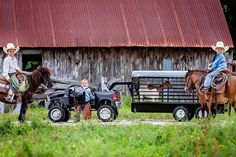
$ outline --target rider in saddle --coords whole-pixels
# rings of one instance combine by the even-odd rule
[[[212,48],[216,53],[212,61],[208,66],[209,73],[206,75],[203,86],[202,92],[205,94],[207,94],[208,93],[211,86],[211,82],[212,78],[216,76],[218,73],[218,72],[227,68],[227,65],[225,57],[223,53],[227,51],[230,48],[226,46],[223,45],[225,44],[221,41],[218,41],[215,46],[212,46]]]
[[[17,71],[21,72],[21,70],[18,65],[17,60],[15,56],[15,54],[19,51],[19,47],[15,47],[13,43],[8,43],[6,47],[3,47],[3,51],[7,54],[7,58],[6,56],[3,62],[3,75],[5,78],[10,84],[10,86],[7,97],[5,97],[6,101],[11,102],[13,101],[14,93],[14,89],[11,82],[11,78]]]

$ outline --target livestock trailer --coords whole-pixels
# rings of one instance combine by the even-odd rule
[[[185,92],[184,88],[185,84],[185,76],[188,71],[132,71],[132,82],[129,82],[128,85],[132,98],[131,108],[132,112],[154,112],[169,113],[173,113],[173,117],[178,121],[191,120],[194,116],[201,117],[200,106],[198,99],[194,91],[188,92],[190,93]],[[207,112],[203,113],[207,115]]]

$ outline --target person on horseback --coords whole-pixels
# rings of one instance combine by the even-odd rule
[[[10,83],[11,78],[16,72],[17,71],[21,71],[20,67],[18,65],[17,60],[15,56],[15,54],[19,51],[19,47],[15,47],[13,43],[8,43],[6,47],[3,47],[3,51],[7,54],[7,58],[6,56],[3,62],[3,74],[2,74],[5,78],[10,84],[10,86],[7,97],[5,97],[6,101],[11,102],[13,100],[14,94],[13,90],[14,90],[11,83]]]
[[[218,73],[218,72],[227,68],[227,65],[225,57],[223,53],[227,51],[230,48],[226,46],[223,45],[225,44],[221,41],[218,41],[215,46],[212,46],[212,48],[216,53],[212,61],[208,66],[208,70],[209,72],[206,76],[204,82],[202,91],[205,95],[206,94],[208,93],[211,86],[211,82],[213,77],[215,77]]]

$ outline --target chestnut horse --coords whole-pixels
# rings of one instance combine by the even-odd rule
[[[26,115],[27,105],[28,103],[31,99],[34,93],[38,88],[41,85],[39,84],[44,84],[47,88],[51,88],[53,85],[51,78],[50,80],[51,73],[49,69],[48,68],[38,67],[37,69],[32,72],[32,74],[26,76],[28,80],[29,85],[29,89],[23,93],[22,94],[22,103],[18,120],[23,122],[26,118],[25,113]],[[0,92],[0,101],[2,102],[9,103],[5,101],[5,98],[7,94],[6,92]]]
[[[141,97],[141,98],[143,102],[145,98],[150,99],[154,102],[156,100],[158,100],[159,96],[160,93],[164,91],[164,89],[168,89],[173,87],[172,86],[170,82],[171,81],[167,81],[162,84],[158,86],[157,86],[150,84],[144,85],[140,85],[140,89],[139,93]]]
[[[201,81],[203,77],[207,74],[207,72],[203,70],[188,70],[188,71],[185,76],[185,91],[187,92],[191,90],[196,90],[196,94],[199,100],[199,102],[201,106],[201,110],[203,118],[204,118],[205,113],[204,115],[204,113],[207,109],[207,104],[206,97],[199,92],[201,85]]]
[[[208,104],[208,110],[210,115],[211,113],[211,102],[207,103],[206,99],[210,100],[212,98],[210,98],[213,94],[212,92],[208,94],[207,93],[207,98],[206,96],[201,94],[200,91],[200,89],[202,82],[203,77],[207,74],[207,72],[203,70],[190,70],[186,73],[185,80],[185,91],[196,89],[196,93],[199,99],[200,105],[201,103],[202,113],[203,113],[206,108],[206,105]],[[228,79],[225,85],[225,93],[221,94],[222,95],[216,95],[220,97],[216,99],[218,101],[214,103],[217,104],[224,104],[225,102],[225,101],[224,97],[228,99],[229,107],[229,116],[230,114],[231,106],[233,106],[235,105],[236,97],[236,76],[230,74],[232,74],[230,71],[227,70],[223,71],[226,74],[228,74]],[[224,96],[223,98],[222,96],[224,94]]]

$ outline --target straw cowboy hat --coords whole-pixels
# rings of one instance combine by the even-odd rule
[[[222,41],[218,41],[215,46],[213,44],[212,48],[215,52],[217,48],[223,48],[225,53],[229,48],[228,46],[224,46],[224,43]]]
[[[8,43],[6,47],[3,47],[3,51],[8,54],[7,50],[8,51],[10,49],[15,49],[15,52],[13,53],[17,53],[19,51],[19,47],[15,47],[13,43]]]

